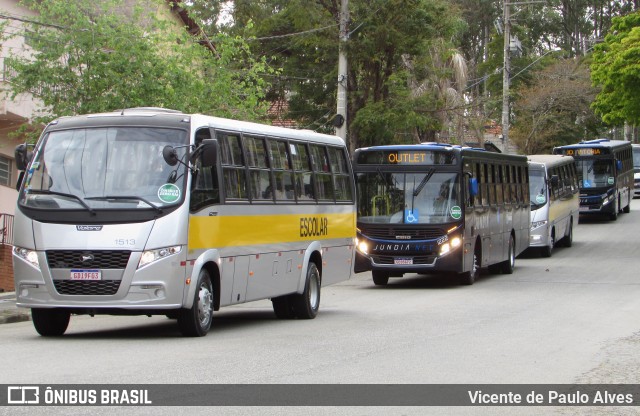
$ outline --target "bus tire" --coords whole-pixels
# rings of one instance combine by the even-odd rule
[[[480,255],[477,249],[474,249],[474,252],[472,260],[471,270],[464,272],[459,275],[459,280],[461,285],[473,285],[477,278],[479,274],[479,268],[480,270],[479,263]]]
[[[305,288],[302,294],[296,294],[291,296],[293,311],[298,319],[311,319],[315,318],[318,312],[320,303],[320,297],[321,279],[319,271],[315,263],[311,261],[308,265],[305,283]]]
[[[573,219],[571,218],[570,217],[569,230],[567,234],[564,238],[563,241],[563,245],[566,247],[570,247],[572,246],[573,238]]]
[[[278,319],[293,319],[296,315],[293,306],[292,302],[291,295],[284,295],[286,296],[281,296],[271,299],[273,308],[275,314]]]
[[[372,279],[373,281],[376,286],[385,286],[388,284],[389,276],[386,272],[374,270],[373,272],[372,270]]]
[[[542,247],[541,248],[541,256],[545,258],[549,258],[552,256],[552,252],[555,244],[555,229],[553,229],[549,239],[549,245]]]
[[[509,240],[508,259],[501,263],[501,272],[504,274],[512,274],[514,270],[515,264],[515,243],[513,235],[511,235]],[[554,237],[552,233],[552,239]]]
[[[630,213],[630,209],[631,197],[630,195],[628,199],[628,204],[623,208],[622,212],[625,213]]]
[[[68,326],[70,319],[70,312],[63,309],[33,308],[31,308],[31,312],[33,324],[37,332],[42,336],[60,336],[64,334]]]
[[[193,306],[189,309],[181,309],[178,316],[178,325],[181,332],[184,336],[195,337],[205,336],[211,327],[214,304],[213,297],[213,288],[210,276],[206,269],[201,269],[196,284],[196,289],[194,297]]]
[[[616,221],[618,217],[619,209],[619,203],[618,198],[615,198],[614,200],[614,204],[612,212],[609,215],[609,219],[612,221]]]

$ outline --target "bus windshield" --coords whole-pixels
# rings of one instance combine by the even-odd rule
[[[640,172],[640,148],[636,145],[634,145],[633,150],[633,160],[634,172]]]
[[[98,209],[159,209],[163,206],[176,204],[183,200],[186,171],[184,165],[169,166],[163,159],[162,150],[166,145],[179,146],[187,144],[187,131],[165,128],[113,127],[103,128],[79,129],[49,132],[37,150],[18,202],[25,207],[54,210],[61,209],[85,209],[91,211]],[[184,157],[187,147],[176,148],[179,158]]]
[[[429,223],[434,224],[447,223],[459,218],[461,203],[457,173],[447,172],[430,171],[415,173],[395,173],[379,171],[375,172],[359,173],[357,177],[358,199],[358,221],[364,223],[395,223],[418,224]]]
[[[546,204],[547,200],[547,187],[544,170],[535,170],[531,169],[529,172],[529,177],[530,183],[529,185],[531,210],[536,210],[542,207]]]
[[[581,188],[591,188],[612,186],[615,182],[614,175],[614,163],[612,159],[577,159],[576,164],[579,182]]]

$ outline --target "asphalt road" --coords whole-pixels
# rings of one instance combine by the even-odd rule
[[[547,383],[640,384],[640,260],[640,202],[635,200],[630,214],[622,214],[616,222],[585,220],[575,229],[573,248],[557,248],[549,260],[530,254],[517,259],[514,275],[484,275],[472,286],[460,286],[447,277],[414,275],[400,279],[391,279],[387,288],[374,287],[369,273],[356,275],[351,280],[323,289],[319,317],[310,321],[277,321],[267,300],[223,309],[215,315],[213,330],[205,338],[181,338],[174,321],[161,317],[73,317],[64,338],[39,338],[29,321],[0,325],[0,384],[41,383],[165,384],[170,383],[209,384],[227,383],[310,384],[445,384],[543,384]],[[218,408],[215,413],[226,414],[611,414],[611,408],[374,408],[254,408]],[[206,414],[207,408],[171,408],[139,409],[124,408],[124,414]],[[0,408],[0,414],[32,414],[46,408]],[[636,414],[637,408],[617,408],[617,414]],[[64,414],[83,414],[80,408],[66,409]],[[92,408],[92,413],[108,413],[104,408]]]

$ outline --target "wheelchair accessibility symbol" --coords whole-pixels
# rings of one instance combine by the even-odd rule
[[[417,223],[419,214],[418,215],[418,210],[405,209],[405,223]]]

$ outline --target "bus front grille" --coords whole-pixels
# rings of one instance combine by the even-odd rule
[[[378,226],[364,225],[360,224],[358,228],[363,235],[373,239],[397,240],[401,241],[408,240],[424,240],[435,239],[447,234],[446,231],[440,228],[435,228],[423,229],[387,226]]]
[[[117,292],[121,282],[120,280],[83,281],[67,280],[54,280],[54,285],[57,292],[62,295],[113,295]]]
[[[430,265],[434,263],[436,258],[435,254],[430,256],[420,256],[408,257],[412,259],[412,265]],[[373,255],[371,257],[374,263],[380,265],[391,265],[395,264],[395,260],[398,256],[391,256]]]
[[[46,253],[49,268],[54,269],[88,268],[97,269],[125,269],[132,251],[102,250],[48,250]]]

